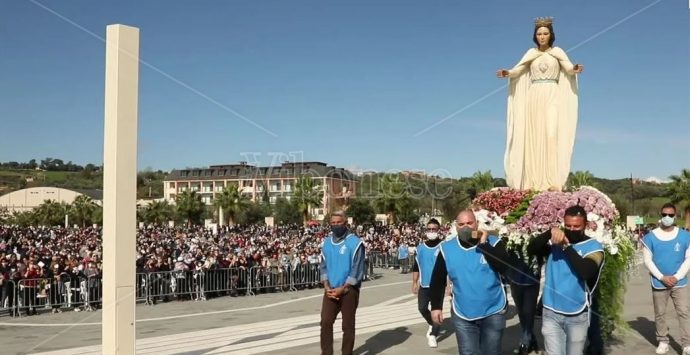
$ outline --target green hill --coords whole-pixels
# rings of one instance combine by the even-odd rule
[[[0,169],[0,195],[25,188],[47,186],[79,190],[102,189],[103,184],[102,182],[103,178],[101,170],[83,170],[78,172],[62,171],[47,171],[27,169],[5,169]],[[163,196],[163,180],[167,173],[160,171],[153,171],[148,170],[139,172],[137,180],[137,198],[159,198]]]

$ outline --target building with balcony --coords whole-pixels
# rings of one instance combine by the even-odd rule
[[[172,202],[178,194],[187,191],[194,191],[201,196],[202,201],[208,205],[212,205],[214,197],[223,190],[226,186],[233,185],[239,186],[242,193],[247,195],[252,201],[260,201],[267,199],[272,205],[280,196],[290,200],[294,192],[296,179],[304,175],[311,176],[314,184],[323,191],[323,197],[322,206],[311,211],[312,215],[321,220],[329,212],[345,208],[350,198],[356,194],[357,182],[353,174],[347,170],[330,166],[322,162],[285,162],[279,166],[258,167],[242,162],[237,164],[223,165],[215,165],[205,168],[174,169],[166,178],[164,182],[164,198]]]

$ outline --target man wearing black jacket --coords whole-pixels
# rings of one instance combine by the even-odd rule
[[[551,355],[582,355],[586,341],[591,307],[591,296],[596,287],[604,258],[604,249],[599,242],[585,235],[586,215],[585,209],[577,205],[565,209],[564,230],[554,228],[533,239],[528,246],[528,253],[538,257],[547,257],[545,284],[542,298],[544,307],[542,318],[542,332],[545,344],[545,352]]]
[[[510,258],[503,243],[499,238],[484,231],[477,231],[477,222],[472,210],[461,211],[456,220],[457,237],[441,243],[441,251],[436,260],[430,282],[430,298],[433,322],[440,325],[443,321],[442,308],[447,276],[452,281],[452,322],[454,326],[460,354],[469,354],[497,355],[501,353],[501,339],[506,322],[505,315],[507,299],[499,274],[505,272],[510,266]]]

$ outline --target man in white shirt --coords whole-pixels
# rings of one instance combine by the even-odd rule
[[[675,226],[676,207],[672,204],[668,203],[661,208],[660,226],[644,236],[643,241],[644,262],[651,275],[652,292],[656,326],[656,336],[659,343],[656,350],[656,354],[666,354],[670,349],[668,336],[669,330],[665,320],[666,310],[669,297],[671,298],[679,320],[680,325],[681,343],[683,347],[683,355],[690,355],[690,293],[687,286],[688,282],[687,274],[690,269],[690,233]]]

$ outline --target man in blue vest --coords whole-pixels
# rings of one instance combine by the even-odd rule
[[[343,334],[342,354],[347,355],[352,354],[355,341],[355,316],[358,303],[361,283],[363,278],[365,253],[364,247],[360,239],[355,235],[349,232],[346,223],[347,219],[344,212],[333,212],[330,221],[331,233],[323,240],[320,267],[320,276],[325,292],[322,302],[320,343],[323,355],[333,355],[333,325],[338,314],[341,313]]]
[[[656,354],[666,354],[670,349],[668,336],[669,330],[665,320],[666,309],[669,297],[672,299],[680,325],[681,343],[683,347],[683,355],[690,355],[690,321],[689,298],[690,294],[687,287],[687,274],[690,267],[690,233],[675,226],[676,207],[672,204],[668,203],[662,206],[660,226],[643,237],[643,244],[644,262],[651,275],[651,282],[656,328],[656,338],[659,343],[656,350]]]
[[[440,233],[440,224],[437,219],[431,218],[426,225],[426,240],[416,247],[416,254],[415,261],[412,267],[412,293],[418,295],[418,310],[429,325],[429,329],[426,333],[427,341],[429,347],[434,348],[438,347],[437,340],[441,326],[433,324],[429,308],[430,298],[429,289],[432,273],[437,256],[440,251],[440,244],[442,240]]]
[[[398,250],[398,259],[401,269],[401,273],[404,274],[408,272],[408,268],[409,264],[408,265],[409,250],[405,240],[404,242],[402,235],[400,238],[399,244],[400,243]]]
[[[469,210],[461,211],[456,220],[457,237],[449,239],[441,244],[441,251],[435,263],[430,285],[430,293],[433,323],[440,325],[443,321],[442,307],[447,276],[452,284],[452,306],[451,317],[455,330],[460,354],[465,355],[499,355],[501,351],[501,341],[506,322],[505,313],[507,302],[505,291],[499,274],[505,272],[510,266],[510,259],[503,242],[497,237],[489,234],[485,231],[477,231],[477,222],[473,212]]]
[[[564,229],[554,228],[532,239],[527,248],[528,254],[538,257],[547,257],[545,281],[543,293],[542,333],[545,345],[545,352],[550,355],[582,355],[586,344],[591,308],[591,294],[596,287],[604,259],[604,249],[599,242],[585,235],[586,213],[583,207],[577,205],[566,208],[564,216]]]

